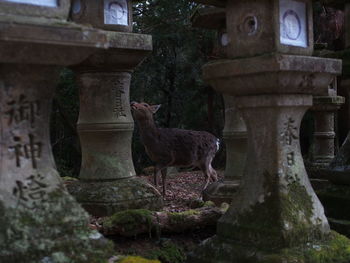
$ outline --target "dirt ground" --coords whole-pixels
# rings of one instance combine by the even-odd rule
[[[203,173],[200,171],[192,171],[188,172],[184,172],[172,173],[168,174],[166,181],[166,193],[164,201],[164,210],[171,212],[181,212],[195,207],[197,202],[201,199],[201,193],[205,184],[205,179]],[[153,184],[153,175],[146,175],[140,176]],[[217,171],[218,176],[219,180],[223,178],[223,171]],[[157,189],[162,193],[162,185],[159,185]]]

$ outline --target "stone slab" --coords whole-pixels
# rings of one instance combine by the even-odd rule
[[[204,190],[202,194],[204,202],[205,201],[210,201],[214,202],[217,206],[220,206],[224,202],[229,204],[231,203],[234,196],[234,194],[236,194],[238,190],[240,185],[240,180],[235,180],[237,181],[219,181],[211,184]]]
[[[127,70],[131,71],[139,64],[145,59],[146,55],[151,53],[153,48],[152,43],[152,36],[148,35],[122,32],[118,32],[104,31],[107,35],[108,50],[98,52],[94,55],[90,57],[82,63],[81,63],[74,69],[80,71],[88,71],[92,68],[96,71]]]
[[[107,48],[107,37],[103,32],[96,30],[66,23],[61,25],[55,24],[45,24],[41,25],[37,24],[12,23],[10,22],[0,21],[0,63],[7,63],[35,64],[52,65],[57,65],[66,66],[79,63],[98,49],[103,49]]]
[[[218,91],[222,93],[234,96],[273,94],[310,94],[315,95],[324,93],[333,79],[335,75],[340,75],[342,68],[342,61],[340,60],[301,56],[274,54],[261,56],[256,57],[230,60],[222,60],[206,64],[203,68],[203,77],[205,81],[213,86]]]

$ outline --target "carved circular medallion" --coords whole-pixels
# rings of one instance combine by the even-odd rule
[[[108,7],[109,11],[110,11],[111,15],[112,18],[118,20],[122,19],[127,13],[127,12],[123,6],[119,3],[117,2],[111,2]]]
[[[300,19],[298,15],[295,11],[289,9],[289,10],[286,11],[283,16],[283,24],[284,30],[286,37],[287,38],[291,40],[296,40],[300,37],[302,28]]]
[[[250,36],[255,34],[257,32],[258,28],[258,21],[257,17],[252,15],[249,15],[244,18],[243,22],[240,27],[241,32],[242,32]]]

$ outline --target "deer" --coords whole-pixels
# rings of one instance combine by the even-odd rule
[[[139,129],[141,141],[149,158],[155,163],[154,176],[154,185],[158,188],[158,178],[162,175],[163,195],[164,199],[166,191],[166,176],[168,167],[186,167],[199,168],[203,173],[205,177],[205,184],[203,188],[204,191],[207,187],[211,178],[214,182],[218,180],[217,174],[211,164],[216,154],[219,150],[220,144],[220,140],[210,133],[205,131],[197,131],[174,128],[158,128],[155,123],[153,116],[159,109],[162,105],[150,105],[146,103],[130,102],[132,115]]]

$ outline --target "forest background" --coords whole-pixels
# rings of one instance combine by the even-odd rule
[[[216,32],[192,27],[190,20],[191,14],[202,5],[183,0],[170,1],[166,0],[146,0],[134,2],[134,32],[153,35],[153,51],[135,71],[133,75],[131,87],[131,101],[142,101],[152,104],[162,104],[161,108],[155,117],[157,125],[161,127],[172,127],[195,130],[206,130],[221,138],[224,125],[224,106],[222,96],[216,92],[202,81],[201,74],[201,66],[211,60],[220,58],[216,44],[217,40]],[[81,163],[81,153],[76,124],[79,112],[79,91],[72,71],[64,69],[61,74],[60,82],[57,87],[51,117],[51,141],[57,167],[61,176],[78,177]],[[332,50],[341,50],[344,46],[344,14],[340,11],[326,7],[315,1],[314,6],[315,43],[317,48]],[[135,128],[132,145],[133,160],[137,174],[141,173],[143,168],[152,165],[144,150],[139,138],[137,126]],[[306,114],[303,123],[301,137],[303,154],[307,156],[308,150],[312,143],[313,119],[311,114]],[[225,165],[225,146],[213,163],[217,167],[223,169]],[[340,143],[345,135],[338,138]]]

